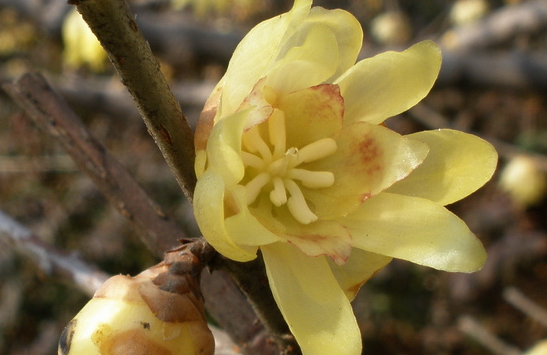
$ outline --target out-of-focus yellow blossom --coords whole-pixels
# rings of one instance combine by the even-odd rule
[[[496,166],[497,154],[491,145],[477,137],[453,130],[436,130],[401,136],[382,125],[383,121],[412,107],[429,92],[439,72],[441,61],[440,49],[430,41],[422,42],[403,52],[389,52],[355,63],[362,44],[362,30],[357,20],[346,11],[311,7],[311,0],[297,0],[289,12],[259,24],[244,38],[236,50],[225,75],[207,102],[196,131],[196,171],[198,179],[194,197],[195,215],[204,237],[224,256],[242,262],[253,260],[261,249],[271,289],[282,313],[305,354],[361,354],[361,337],[350,303],[361,285],[394,257],[447,271],[472,272],[483,266],[486,255],[481,243],[461,220],[443,206],[469,195],[489,180]]]
[[[64,45],[63,58],[65,63],[70,67],[77,68],[87,65],[93,72],[100,72],[105,70],[107,62],[107,57],[106,53],[98,40],[76,9],[73,9],[67,16],[63,24],[62,30],[62,34]]]
[[[543,200],[547,192],[547,177],[545,173],[541,171],[537,163],[530,157],[522,155],[511,158],[500,174],[500,187],[509,194],[517,204],[523,207],[533,206]]]
[[[192,6],[193,11],[197,16],[202,17],[211,14],[226,14],[229,12],[233,12],[237,13],[244,18],[247,14],[251,14],[264,8],[264,3],[252,0],[170,0],[175,9],[182,9],[188,6]]]
[[[489,7],[487,1],[483,0],[457,0],[453,5],[449,15],[451,22],[455,25],[459,26],[469,24],[475,22],[484,16],[488,11]]]
[[[403,12],[397,11],[389,11],[379,15],[372,21],[370,30],[372,35],[377,42],[390,45],[401,45],[407,43],[411,36],[412,28],[409,19]]]

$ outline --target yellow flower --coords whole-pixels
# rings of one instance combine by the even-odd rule
[[[225,75],[207,102],[196,131],[196,171],[198,179],[194,197],[194,211],[203,235],[224,256],[242,262],[254,259],[259,248],[263,255],[272,292],[286,320],[305,354],[361,354],[361,339],[350,301],[364,282],[395,257],[442,270],[470,272],[480,269],[486,257],[483,247],[462,221],[443,207],[472,193],[490,179],[498,158],[492,146],[477,137],[453,130],[426,131],[403,137],[382,125],[383,120],[411,108],[429,92],[439,72],[442,57],[438,47],[430,41],[420,43],[401,53],[389,52],[355,63],[362,43],[362,30],[357,20],[345,11],[311,7],[311,0],[297,0],[290,12],[257,25],[243,40],[236,50]]]
[[[75,8],[68,15],[63,23],[62,32],[64,45],[63,58],[64,62],[71,68],[78,68],[87,64],[91,70],[95,72],[103,72],[107,66],[107,55],[97,38]]]

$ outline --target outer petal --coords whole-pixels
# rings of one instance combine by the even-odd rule
[[[265,71],[273,62],[277,55],[279,46],[283,39],[291,35],[307,16],[310,9],[312,0],[297,0],[290,12],[286,13],[263,22],[253,28],[238,45],[232,57],[224,78],[224,85],[222,97],[222,105],[216,117],[224,117],[236,110],[244,99],[250,92],[256,82],[265,75]]]
[[[267,81],[266,85],[271,87],[278,93],[283,94],[309,87],[317,85],[332,77],[337,70],[340,62],[337,41],[335,35],[329,27],[318,24],[306,31],[302,44],[293,44],[283,58],[279,60],[275,67],[267,73]],[[295,35],[303,32],[299,28]]]
[[[379,193],[396,182],[404,178],[423,161],[428,152],[428,147],[421,142],[407,139],[392,131],[382,126],[372,125],[365,122],[358,122],[349,126],[345,126],[337,140],[338,147],[336,153],[315,163],[309,163],[310,170],[321,171],[330,171],[334,173],[336,183],[331,187],[320,189],[311,189],[303,188],[306,197],[314,203],[314,213],[321,218],[332,218],[348,214],[360,205],[366,199]],[[303,169],[309,167],[303,165]]]
[[[346,110],[345,119],[346,124],[358,121],[364,121],[375,124],[379,124],[388,118],[404,111],[415,105],[427,95],[434,83],[440,70],[441,60],[441,53],[438,47],[432,41],[423,41],[402,52],[386,52],[371,58],[362,60],[350,69],[334,82],[340,85],[342,96],[344,97]]]
[[[372,252],[410,261],[419,264],[447,271],[458,272],[472,272],[481,268],[486,259],[486,253],[481,243],[470,231],[464,222],[443,207],[428,200],[419,198],[387,193],[383,193],[363,203],[355,212],[343,219],[342,223],[348,227],[354,239],[354,247]]]
[[[324,257],[311,258],[289,244],[281,243],[275,243],[262,248],[268,279],[275,299],[291,330],[302,349],[303,354],[308,355],[326,354],[333,355],[357,355],[361,353],[361,335],[350,304],[333,275]]]
[[[339,76],[355,64],[363,42],[363,33],[361,25],[357,19],[347,11],[339,9],[327,10],[321,7],[313,7],[310,12],[304,24],[305,25],[313,25],[318,22],[329,26],[335,34],[338,45],[339,58],[340,58],[338,70],[333,76],[335,78]]]
[[[392,260],[392,258],[384,255],[377,254],[354,248],[349,258],[346,263],[342,265],[337,265],[329,259],[329,264],[334,275],[350,301],[354,299],[361,286]]]
[[[453,130],[443,129],[445,130],[425,131],[406,136],[407,138],[426,143],[430,148],[430,152],[422,165],[415,170],[406,178],[393,185],[388,191],[394,193],[425,198],[444,205],[457,201],[469,195],[485,184],[492,176],[495,170],[497,162],[497,154],[492,145],[476,136]]]
[[[284,60],[295,47],[301,47],[304,39],[310,37],[310,32],[317,28],[327,28],[330,32],[329,36],[334,36],[335,46],[327,42],[323,37],[321,41],[316,41],[316,45],[330,52],[325,54],[325,58],[319,60],[319,62],[327,60],[334,54],[338,59],[331,64],[336,64],[336,70],[331,77],[338,77],[355,63],[361,47],[362,46],[363,36],[361,25],[355,17],[349,13],[341,9],[329,10],[319,7],[313,7],[305,20],[292,35],[282,42],[277,58],[279,60]]]
[[[232,240],[225,227],[224,222],[225,217],[224,210],[224,195],[225,187],[224,182],[221,176],[208,169],[200,178],[197,183],[194,193],[194,214],[201,231],[208,242],[220,253],[229,258],[241,262],[253,260],[256,256],[257,247],[238,246]]]

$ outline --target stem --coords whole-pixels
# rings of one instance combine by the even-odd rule
[[[269,331],[272,338],[278,345],[282,355],[300,355],[301,351],[296,340],[292,335],[287,324],[276,303],[268,283],[263,259],[261,254],[254,260],[249,262],[243,263],[236,262],[228,259],[222,258],[220,266],[224,268],[231,273],[233,278],[249,300],[261,321]]]
[[[134,99],[149,131],[172,170],[179,184],[187,198],[191,201],[196,181],[194,170],[195,155],[192,131],[178,103],[174,97],[156,59],[153,55],[147,42],[142,35],[135,21],[135,17],[125,0],[69,0],[69,4],[74,4],[106,50],[122,81]]]

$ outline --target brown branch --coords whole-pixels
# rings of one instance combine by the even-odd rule
[[[102,193],[119,211],[137,226],[143,243],[157,256],[163,257],[163,253],[177,244],[177,239],[185,237],[183,233],[176,223],[163,213],[158,205],[152,201],[126,170],[120,165],[88,131],[62,98],[55,93],[40,74],[26,74],[16,82],[2,85],[4,89],[12,98],[42,130],[59,141],[67,153],[71,155],[77,166],[91,178]]]
[[[82,15],[103,46],[121,78],[122,82],[127,88],[135,101],[150,133],[161,151],[187,198],[191,201],[196,180],[194,169],[195,154],[193,140],[193,134],[184,116],[178,103],[174,97],[156,59],[153,55],[148,44],[142,35],[135,21],[135,15],[131,12],[127,3],[123,0],[72,0],[68,3],[75,4]]]
[[[6,214],[0,211],[0,240],[2,240],[22,254],[27,256],[37,264],[41,271],[53,278],[65,281],[75,286],[87,295],[91,297],[95,291],[109,276],[94,266],[86,263],[76,255],[63,253],[52,246],[44,242],[23,226]]]

